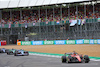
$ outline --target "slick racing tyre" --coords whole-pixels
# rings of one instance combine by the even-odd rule
[[[62,63],[66,63],[66,56],[62,56]]]
[[[73,57],[69,55],[68,58],[70,62],[73,60]]]
[[[29,53],[27,53],[27,56],[29,56]]]
[[[89,63],[90,59],[89,59],[88,55],[85,55],[84,57],[84,61],[85,63]]]
[[[7,55],[10,55],[9,51],[8,53],[7,51]]]
[[[17,56],[15,52],[14,55],[15,56]]]

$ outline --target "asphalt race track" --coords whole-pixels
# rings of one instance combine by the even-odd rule
[[[2,53],[0,53],[0,67],[100,67],[100,61],[91,61],[88,63],[68,63],[70,64],[65,63],[61,63],[61,59],[59,58],[52,57],[38,56],[33,55],[25,56],[19,56],[9,55]]]

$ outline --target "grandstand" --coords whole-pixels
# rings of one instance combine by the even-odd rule
[[[0,0],[0,39],[3,40],[3,39],[7,41],[8,44],[12,44],[16,43],[17,39],[24,41],[24,39],[27,35],[29,38],[29,40],[58,40],[75,39],[96,39],[100,38],[100,19],[99,20],[100,14],[100,8],[99,10],[100,5],[100,1],[86,0],[50,0]]]

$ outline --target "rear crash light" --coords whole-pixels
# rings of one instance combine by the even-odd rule
[[[29,52],[25,52],[23,53],[27,53]]]
[[[20,54],[22,53],[17,53]]]

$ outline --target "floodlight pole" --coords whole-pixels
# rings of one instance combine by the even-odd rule
[[[46,23],[47,21],[47,7],[46,9]]]
[[[68,16],[70,20],[70,7],[68,3]]]
[[[0,10],[0,20],[2,20],[2,10]]]
[[[75,14],[76,12],[76,18],[77,16],[76,20],[78,21],[78,6],[76,2],[76,10]],[[79,30],[78,25],[77,23],[77,30]],[[75,40],[77,36],[75,33]]]
[[[54,10],[54,5],[53,7],[53,17],[54,27],[53,25],[54,29],[54,33],[55,31],[55,20],[54,19],[55,15]]]
[[[22,19],[22,9],[20,7],[20,23]],[[21,24],[21,35],[23,33],[22,26]]]
[[[12,23],[12,10],[10,8],[10,20]],[[11,35],[12,33],[12,27],[11,29]]]
[[[78,18],[78,7],[76,3],[76,10],[77,20]]]
[[[48,27],[46,23],[46,28],[47,38],[48,36]],[[47,6],[46,9],[46,22],[48,22],[47,17]]]
[[[40,39],[41,37],[41,27],[40,22],[41,24],[40,20],[40,7],[38,7],[39,10],[38,10],[39,22],[39,27]]]
[[[60,5],[60,9],[61,15],[60,14],[61,20],[61,24],[62,22],[62,5]]]
[[[94,8],[94,2],[93,5],[93,19],[94,17],[94,10],[95,6]]]
[[[84,16],[86,17],[86,5],[84,3],[84,13],[85,15]]]
[[[68,17],[70,21],[70,7],[68,3]],[[69,25],[69,29],[70,31],[70,27]]]
[[[0,10],[0,20],[2,20],[2,10]],[[1,24],[1,36],[2,34],[2,22]]]
[[[10,8],[10,19],[12,22],[12,12]]]

